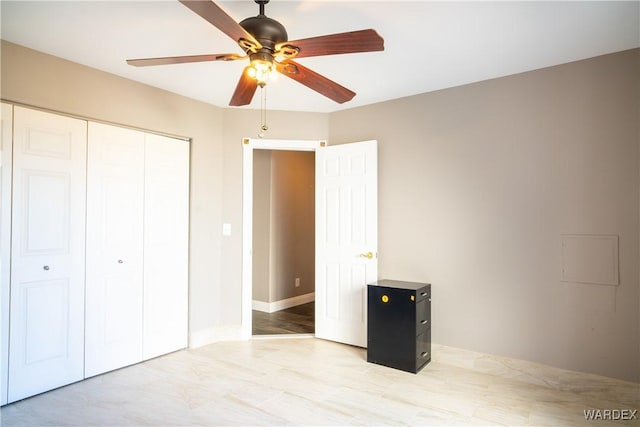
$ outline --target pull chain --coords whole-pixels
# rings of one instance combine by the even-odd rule
[[[262,133],[268,131],[267,119],[267,115],[266,106],[267,102],[266,97],[266,89],[263,85],[261,88],[261,123],[259,137],[262,138],[264,137],[264,133]]]

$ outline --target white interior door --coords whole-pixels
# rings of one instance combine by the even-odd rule
[[[86,333],[85,376],[88,377],[142,361],[143,311],[143,226],[145,134],[138,131],[90,122],[89,127],[87,186],[87,261],[86,284]]]
[[[186,347],[188,343],[188,241],[189,219],[189,142],[157,135],[146,134],[145,152],[144,287],[144,360]]]
[[[23,108],[14,107],[13,190],[9,363],[8,398],[10,402],[79,380],[83,379],[84,331],[85,215],[86,171],[86,122],[79,120]]]
[[[315,333],[317,337],[366,348],[367,284],[377,281],[377,140],[356,143],[324,147],[316,149],[316,306]]]

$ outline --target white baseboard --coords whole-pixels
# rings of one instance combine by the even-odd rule
[[[283,334],[261,335],[254,335],[251,337],[251,341],[270,340],[296,339],[302,339],[315,338],[315,334],[311,333],[305,333],[301,334]]]
[[[241,325],[231,325],[229,326],[221,326],[213,327],[191,333],[189,339],[189,348],[196,348],[221,341],[237,341],[244,340],[242,333],[242,329]]]
[[[315,301],[315,292],[297,296],[282,300],[276,301],[271,303],[255,300],[252,301],[252,309],[255,310],[264,312],[271,313],[295,306],[304,304]]]
[[[270,308],[270,303],[269,303],[262,301],[256,300],[252,300],[252,310],[255,310],[268,313],[271,313]]]
[[[239,341],[249,339],[243,335],[242,325],[227,325],[225,326],[217,326],[191,332],[189,338],[189,348],[196,348],[217,342],[224,341]],[[254,300],[251,307],[255,310],[271,313],[288,308],[315,301],[315,292],[310,293],[270,303]]]

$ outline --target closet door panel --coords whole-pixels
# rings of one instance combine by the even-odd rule
[[[88,377],[142,361],[143,324],[143,251],[144,133],[132,130],[89,122],[87,214],[86,346],[85,375]]]
[[[19,107],[14,108],[14,120],[11,277],[8,402],[13,401],[79,380],[83,378],[84,336],[85,213],[86,171],[86,122],[74,119]]]
[[[189,204],[189,142],[171,138],[147,134],[146,139],[145,170],[145,207],[144,278],[144,358],[148,359],[186,347],[188,336],[188,226]]]
[[[13,108],[10,104],[2,103],[0,117],[0,255],[0,335],[1,339],[0,352],[0,405],[7,405],[8,369],[9,329],[9,299],[10,273],[11,215],[12,159]]]

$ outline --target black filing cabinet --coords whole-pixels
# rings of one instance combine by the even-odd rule
[[[416,373],[426,365],[431,359],[431,284],[387,280],[381,280],[368,286],[367,361],[409,372]]]

